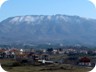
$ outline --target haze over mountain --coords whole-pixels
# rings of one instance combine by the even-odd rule
[[[17,42],[24,43],[22,42],[27,43],[46,43],[50,42],[55,43],[74,44],[92,45],[95,45],[96,41],[96,19],[92,19],[84,18],[77,16],[73,16],[63,15],[57,14],[59,15],[31,15],[21,16],[11,17],[6,19],[1,22],[0,23],[0,44]]]

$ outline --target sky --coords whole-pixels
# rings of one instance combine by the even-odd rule
[[[71,16],[75,15],[82,16],[80,17],[92,18],[96,19],[96,9],[94,5],[90,2],[87,0],[9,0],[5,3],[4,3],[0,9],[0,21],[1,21],[9,17],[19,16],[26,15],[53,15],[58,14],[69,15],[73,15]]]

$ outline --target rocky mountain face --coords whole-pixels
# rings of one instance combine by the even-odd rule
[[[0,23],[0,44],[5,43],[18,42],[22,43],[23,42],[28,43],[29,41],[29,43],[33,42],[38,43],[45,43],[49,42],[56,43],[75,44],[82,44],[91,45],[95,45],[96,41],[96,19],[92,19],[84,18],[77,16],[60,15],[59,14],[57,15],[31,15],[21,16],[11,17],[6,19],[1,22]]]

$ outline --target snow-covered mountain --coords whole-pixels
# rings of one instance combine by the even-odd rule
[[[21,16],[11,17],[6,19],[1,22],[0,23],[0,43],[18,42],[36,42],[41,43],[45,42],[43,43],[49,42],[71,44],[75,44],[79,43],[82,44],[95,45],[96,41],[96,19],[92,19],[84,18],[77,16],[73,16],[63,15],[57,14],[59,15],[31,15]]]

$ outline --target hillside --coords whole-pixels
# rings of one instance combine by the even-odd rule
[[[50,42],[55,43],[73,44],[77,44],[90,45],[95,45],[96,41],[96,19],[92,19],[84,18],[77,16],[73,16],[63,15],[57,14],[59,15],[31,15],[21,16],[11,17],[6,19],[1,22],[0,23],[0,44],[17,42],[18,43],[48,43]]]

